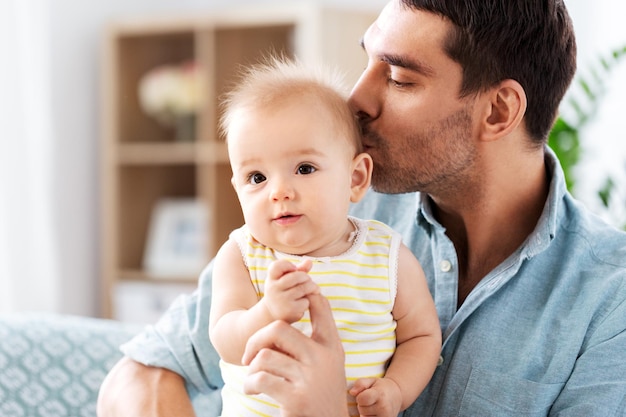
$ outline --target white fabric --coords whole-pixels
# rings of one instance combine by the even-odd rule
[[[56,263],[58,258],[53,240],[54,226],[52,218],[52,179],[53,144],[51,134],[49,77],[50,73],[47,21],[49,4],[46,0],[7,0],[0,3],[0,46],[3,61],[0,67],[0,90],[2,94],[0,101],[0,131],[2,135],[0,160],[0,312],[25,309],[58,310],[58,295],[60,291]]]

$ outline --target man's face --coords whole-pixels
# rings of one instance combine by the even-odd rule
[[[403,7],[398,0],[393,0],[384,9],[377,20],[366,32],[363,39],[363,47],[368,56],[368,65],[351,93],[350,103],[360,120],[363,131],[363,142],[366,152],[370,153],[374,161],[372,184],[375,190],[390,193],[421,191],[433,194],[452,192],[468,180],[476,154],[473,131],[472,98],[458,98],[462,80],[462,67],[445,54],[443,48],[445,36],[453,24],[436,15]]]

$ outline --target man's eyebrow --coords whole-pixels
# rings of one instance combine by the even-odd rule
[[[395,66],[407,69],[426,76],[431,76],[435,74],[434,69],[430,66],[422,62],[408,59],[403,56],[392,54],[383,54],[378,58],[382,61],[392,66]],[[362,49],[366,50],[363,38],[361,38],[360,45]]]
[[[406,57],[397,55],[389,54],[384,54],[379,58],[384,62],[392,66],[401,67],[426,76],[431,76],[435,74],[434,69],[430,66],[419,61],[407,59]]]

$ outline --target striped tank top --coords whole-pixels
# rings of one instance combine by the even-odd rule
[[[397,270],[398,256],[401,239],[400,235],[384,224],[373,220],[363,220],[350,217],[356,229],[352,247],[342,255],[319,258],[306,257],[314,262],[309,275],[319,286],[322,293],[329,301],[345,353],[346,374],[348,390],[357,379],[367,377],[382,377],[396,346],[395,330],[396,324],[392,316],[397,284]],[[248,373],[246,368],[221,361],[220,366],[225,385],[222,391],[223,403],[222,416],[279,416],[279,406],[267,395],[246,396],[243,392],[243,381]],[[259,298],[264,295],[264,285],[269,265],[273,260],[284,259],[297,263],[305,257],[281,253],[264,246],[250,236],[247,226],[231,232],[231,237],[237,242]],[[308,311],[301,320],[292,325],[308,335],[312,334]],[[358,416],[355,399],[346,393],[351,416]]]

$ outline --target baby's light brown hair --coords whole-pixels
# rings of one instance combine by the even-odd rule
[[[307,100],[314,102],[317,108],[322,108],[329,112],[334,122],[334,126],[349,142],[354,148],[355,154],[361,153],[362,149],[360,138],[360,131],[356,118],[347,103],[347,89],[344,83],[342,74],[336,70],[321,65],[308,67],[299,62],[280,57],[268,57],[262,63],[244,68],[234,88],[226,93],[221,104],[222,110],[220,121],[220,128],[227,140],[230,128],[239,115],[268,109],[272,106],[283,106],[292,101]],[[314,108],[310,117],[315,117]]]

